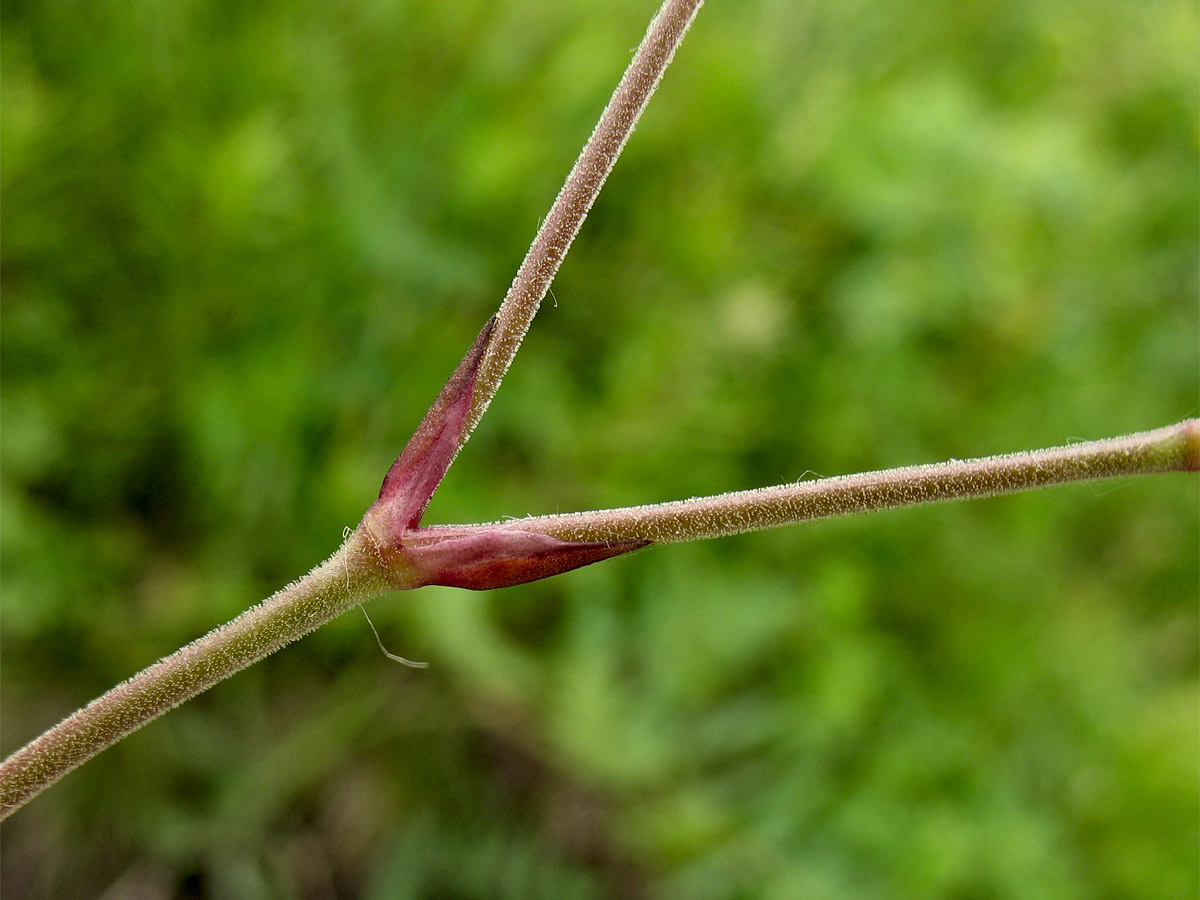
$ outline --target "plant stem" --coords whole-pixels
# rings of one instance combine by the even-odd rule
[[[1200,470],[1200,419],[1190,419],[1162,429],[1050,449],[849,475],[660,504],[513,520],[495,524],[572,541],[643,541],[673,543],[772,528],[793,523],[927,503],[1017,492],[1056,484],[1149,473]]]
[[[130,678],[0,763],[0,820],[6,817],[59,778],[142,725],[305,634],[349,608],[379,593],[412,587],[403,566],[390,572],[369,532],[361,525],[334,556],[304,577],[242,615]],[[565,255],[703,0],[665,0],[536,236],[502,304],[478,370],[467,423],[449,457],[441,462],[439,478],[488,407]],[[435,432],[445,411],[435,406]]]
[[[1200,419],[1153,431],[1047,450],[846,476],[656,505],[513,520],[489,525],[418,527],[426,503],[460,447],[491,402],[561,262],[703,0],[665,0],[529,250],[495,320],[486,327],[387,478],[379,499],[339,551],[309,574],[223,626],[152,665],[72,715],[0,763],[0,820],[70,771],[146,723],[374,595],[432,582],[474,587],[519,583],[632,549],[644,542],[670,543],[769,528],[801,521],[917,504],[1014,492],[1060,483],[1154,472],[1200,470]],[[554,547],[543,536],[566,542],[612,544],[598,547]],[[385,541],[369,531],[381,519]]]
[[[494,396],[570,246],[701,5],[704,0],[665,0],[549,211],[521,265],[500,307],[494,336],[483,359],[463,443],[480,420]]]
[[[844,476],[662,504],[506,521],[489,526],[437,526],[419,530],[426,542],[491,528],[543,534],[566,541],[643,541],[671,543],[776,527],[797,522],[934,502],[1017,492],[1060,483],[1175,471],[1200,471],[1200,419],[1190,419],[1162,429],[1050,449]],[[362,527],[324,564],[242,615],[130,678],[22,748],[0,764],[0,820],[6,817],[59,778],[141,726],[374,595],[407,587],[397,577],[397,569],[385,570],[372,539]]]
[[[303,577],[221,627],[196,640],[125,681],[26,745],[0,764],[0,819],[4,818],[73,769],[148,722],[302,636],[364,600],[395,587],[386,577],[370,544],[361,531],[355,531],[332,557]]]

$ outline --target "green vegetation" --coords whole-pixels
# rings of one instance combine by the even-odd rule
[[[386,663],[361,619],[349,615],[125,741],[5,824],[5,895],[265,896],[1178,897],[1197,892],[1196,483],[1166,477],[876,516],[649,552],[494,596],[431,588],[370,604],[391,648],[435,664],[422,674]],[[3,28],[3,751],[7,752],[126,675],[236,613],[325,556],[371,500],[388,465],[501,292],[651,11],[643,4],[91,4],[8,4]],[[661,500],[826,474],[1046,445],[1163,425],[1197,410],[1196,10],[1186,3],[904,3],[713,4],[705,11],[584,230],[505,388],[434,502],[431,523]]]

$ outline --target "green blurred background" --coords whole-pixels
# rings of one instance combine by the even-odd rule
[[[645,552],[537,584],[484,595],[430,588],[369,605],[389,649],[433,664],[417,672],[386,661],[356,611],[156,722],[65,779],[3,826],[3,894],[8,898],[947,898],[1182,898],[1198,892],[1197,479],[1165,476],[872,516]],[[9,752],[115,682],[232,616],[324,558],[359,518],[420,415],[497,301],[651,14],[651,0],[385,0],[4,2],[3,10],[2,751]],[[1193,0],[754,0],[705,8],[577,243],[504,388],[432,506],[429,522],[467,521],[670,499],[865,469],[1025,449],[1164,425],[1197,412],[1197,8]]]

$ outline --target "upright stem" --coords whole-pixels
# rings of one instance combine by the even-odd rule
[[[116,741],[231,675],[301,637],[346,610],[397,585],[388,581],[369,542],[359,530],[327,561],[265,601],[123,682],[10,756],[0,766],[0,819],[6,817],[42,790]]]
[[[467,428],[468,436],[487,409],[511,363],[563,259],[698,10],[704,0],[665,0],[559,193],[525,257],[500,308],[495,332],[482,362]]]

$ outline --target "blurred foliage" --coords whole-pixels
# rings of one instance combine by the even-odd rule
[[[387,663],[357,611],[186,705],[75,772],[4,825],[5,897],[404,898],[1184,898],[1198,893],[1197,481],[1169,476],[879,515],[648,552],[496,595],[429,589],[374,601],[369,608],[392,650],[433,662],[424,673]],[[328,555],[370,502],[390,461],[500,295],[652,11],[647,0],[290,2],[6,0],[3,9],[3,245],[2,420],[3,750],[7,753],[114,683],[253,603]],[[578,242],[505,387],[433,505],[429,521],[459,521],[661,500],[857,470],[1022,449],[1164,425],[1197,411],[1197,6],[1187,0],[754,0],[705,8]]]

